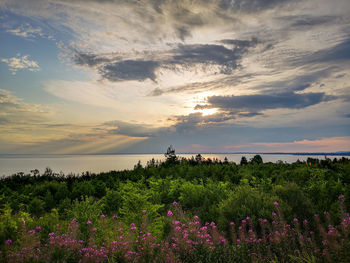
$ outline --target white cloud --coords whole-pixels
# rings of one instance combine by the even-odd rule
[[[35,28],[30,25],[31,24],[25,23],[16,28],[8,29],[5,31],[12,34],[18,36],[26,38],[33,38],[37,36],[42,37],[44,36],[44,33],[43,33],[41,28]]]
[[[13,75],[17,75],[16,74],[18,70],[26,69],[30,71],[35,72],[40,70],[40,68],[37,62],[29,59],[29,55],[27,55],[21,56],[19,53],[16,57],[8,58],[2,58],[1,61],[7,64],[9,68]]]

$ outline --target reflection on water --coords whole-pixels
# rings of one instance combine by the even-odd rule
[[[95,173],[104,172],[115,170],[133,169],[134,165],[139,161],[144,165],[153,158],[157,160],[164,160],[164,154],[122,154],[118,155],[0,155],[0,176],[13,174],[19,172],[30,173],[31,170],[38,169],[42,174],[47,166],[57,173],[62,172],[65,174],[73,173],[80,174],[87,171]],[[301,155],[261,154],[264,162],[276,162],[280,160],[284,162],[291,163],[296,161],[299,159],[301,161],[305,160],[309,157],[321,159],[326,157],[313,155],[314,156]],[[230,162],[231,161],[239,163],[243,155],[249,160],[256,154],[201,154],[205,158],[216,158],[223,161],[226,156]],[[189,158],[194,154],[179,154],[179,156]],[[329,158],[340,158],[343,156],[326,156]]]

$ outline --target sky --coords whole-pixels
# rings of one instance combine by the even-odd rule
[[[127,0],[0,0],[0,154],[82,154],[105,153],[164,153],[169,145],[173,145],[177,152],[204,153],[255,152],[331,152],[350,151],[350,1],[343,0]]]

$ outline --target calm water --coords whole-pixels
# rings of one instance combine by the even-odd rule
[[[113,170],[133,169],[134,165],[140,160],[142,165],[144,165],[153,158],[157,160],[164,160],[164,154],[126,154],[124,155],[0,155],[0,176],[5,176],[20,172],[29,173],[34,169],[38,169],[41,173],[45,171],[46,167],[50,167],[56,173],[62,172],[65,174],[73,173],[80,174],[87,171],[96,173],[103,172],[107,172]],[[276,162],[279,160],[289,163],[297,161],[298,159],[302,161],[307,159],[310,156],[302,155],[290,155],[268,154],[261,154],[264,162]],[[238,163],[240,162],[242,156],[245,156],[249,161],[255,154],[202,154],[203,157],[208,158],[216,158],[222,160],[226,157],[231,161]],[[179,156],[190,158],[194,154],[179,154]],[[317,156],[313,155],[312,158],[324,159],[324,156]],[[335,157],[340,158],[343,156],[326,156],[333,159]]]

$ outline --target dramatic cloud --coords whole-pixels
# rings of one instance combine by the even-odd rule
[[[80,66],[86,66],[97,69],[102,78],[114,82],[118,81],[133,80],[142,81],[148,79],[156,81],[157,77],[156,71],[162,69],[171,69],[177,71],[194,71],[200,69],[216,74],[218,73],[227,75],[231,74],[233,70],[237,68],[243,55],[248,52],[248,48],[253,47],[259,42],[254,38],[251,40],[226,40],[220,41],[230,46],[228,48],[222,45],[202,45],[198,44],[194,45],[188,45],[180,44],[173,48],[162,52],[146,52],[142,54],[145,59],[123,59],[130,54],[115,53],[107,54],[96,54],[80,52],[74,49],[72,57],[74,62]]]
[[[205,105],[197,105],[195,109],[212,108],[219,108],[225,110],[230,109],[228,110],[253,111],[259,111],[269,109],[287,108],[294,109],[299,109],[314,105],[326,101],[336,98],[333,96],[328,96],[323,93],[295,93],[289,92],[287,93],[272,94],[267,95],[263,94],[250,95],[234,96],[212,96],[207,99],[209,104]]]
[[[39,152],[40,143],[47,145],[45,152],[70,152],[119,152],[161,152],[170,144],[182,149],[210,149],[219,151],[241,149],[254,149],[298,149],[294,145],[310,146],[313,141],[331,143],[327,138],[344,138],[349,135],[350,29],[350,5],[348,0],[307,0],[303,1],[279,0],[181,0],[177,1],[159,0],[71,0],[0,0],[1,71],[0,76],[3,83],[19,97],[2,89],[0,111],[2,143],[18,140],[25,142],[35,141]],[[20,70],[36,71],[45,68],[45,74],[15,74]],[[43,108],[52,103],[54,111],[45,112]],[[33,56],[15,56],[19,52]],[[258,143],[281,143],[264,145]]]
[[[26,55],[22,56],[19,54],[18,53],[17,57],[7,58],[2,58],[1,61],[7,64],[9,68],[13,75],[17,75],[16,74],[18,70],[28,69],[28,70],[33,72],[41,70],[37,62],[29,59],[29,55]]]
[[[123,61],[117,62],[109,64],[105,64],[101,67],[100,67],[99,71],[102,77],[110,81],[133,80],[144,80],[148,78],[154,81],[156,77],[155,75],[155,71],[158,67],[158,63],[154,61],[130,60],[125,60]]]

